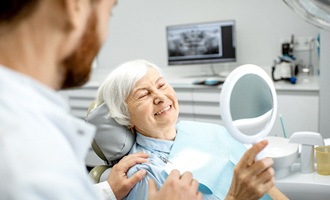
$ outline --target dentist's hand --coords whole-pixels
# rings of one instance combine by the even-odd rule
[[[264,140],[252,146],[243,156],[237,165],[235,166],[233,178],[229,191],[226,197],[227,200],[233,199],[234,200],[241,200],[239,199],[250,200],[259,199],[274,186],[275,179],[274,178],[274,171],[272,167],[274,161],[270,158],[266,158],[256,161],[255,160],[256,155],[263,149],[268,145],[268,141]]]
[[[135,173],[132,177],[128,178],[126,173],[129,169],[130,168],[136,164],[145,163],[143,162],[148,162],[147,157],[148,159],[149,155],[144,153],[138,152],[140,153],[131,154],[122,158],[116,165],[114,165],[107,180],[111,188],[117,199],[123,199],[138,182],[144,178],[146,174],[146,170],[141,170]]]
[[[180,177],[180,174],[178,170],[173,170],[167,178],[164,184],[158,192],[157,187],[155,183],[152,179],[149,179],[148,186],[148,199],[151,200],[202,200],[202,195],[198,190],[199,183],[195,180],[192,178],[192,174],[190,172],[186,172],[182,175]]]

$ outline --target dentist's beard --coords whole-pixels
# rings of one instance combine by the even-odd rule
[[[60,88],[63,89],[82,86],[89,80],[91,72],[92,63],[98,52],[101,46],[99,37],[97,31],[97,20],[95,11],[93,11],[87,22],[86,29],[77,47],[73,53],[65,59],[62,63],[63,68],[61,69],[61,73],[63,77],[63,80]]]

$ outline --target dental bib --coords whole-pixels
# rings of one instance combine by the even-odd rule
[[[186,171],[192,172],[194,178],[200,182],[199,191],[205,194],[212,194],[220,199],[224,199],[229,189],[233,177],[234,167],[238,162],[246,150],[245,146],[240,143],[230,136],[226,129],[220,125],[197,122],[182,121],[177,124],[177,135],[175,141],[168,158],[169,162],[166,165],[164,171],[168,174],[174,169],[179,170],[181,174]]]

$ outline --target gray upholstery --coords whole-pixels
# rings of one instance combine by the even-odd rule
[[[95,142],[104,155],[107,161],[107,163],[111,165],[119,159],[120,159],[128,153],[132,147],[135,141],[135,135],[128,130],[125,126],[119,125],[113,118],[109,118],[105,117],[109,114],[109,110],[105,102],[99,106],[91,110],[86,117],[86,121],[90,123],[96,125],[97,129],[94,139]],[[93,146],[94,151],[96,150],[94,144]]]

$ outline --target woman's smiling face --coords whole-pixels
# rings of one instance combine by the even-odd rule
[[[126,100],[130,116],[131,123],[138,132],[146,136],[161,139],[171,140],[175,138],[175,126],[178,118],[179,108],[175,91],[171,86],[157,71],[152,68],[149,68],[147,74],[139,80],[136,83]]]

